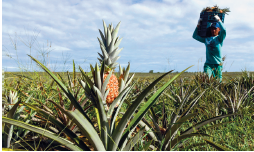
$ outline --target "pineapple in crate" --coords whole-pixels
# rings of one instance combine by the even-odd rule
[[[119,105],[121,98],[125,93],[122,93],[125,89],[130,83],[134,76],[134,73],[130,78],[129,75],[130,64],[129,63],[126,69],[122,68],[119,64],[119,79],[115,74],[115,69],[118,64],[116,61],[120,58],[119,54],[123,48],[119,49],[119,45],[122,40],[117,37],[118,32],[120,25],[120,21],[114,29],[112,23],[107,27],[105,22],[103,20],[104,31],[104,35],[99,28],[99,31],[101,38],[98,39],[100,45],[101,53],[98,53],[99,57],[100,65],[96,64],[94,69],[91,65],[91,71],[93,75],[93,82],[83,71],[83,76],[86,78],[86,83],[82,81],[81,83],[85,89],[86,95],[96,104],[101,100],[106,110],[108,110],[111,105],[115,107]],[[79,70],[84,71],[82,69]]]

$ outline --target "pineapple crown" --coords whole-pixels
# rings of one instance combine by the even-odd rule
[[[115,30],[112,23],[107,27],[105,22],[103,21],[104,30],[104,34],[102,33],[100,29],[99,30],[100,36],[101,34],[101,38],[102,39],[98,38],[100,45],[100,49],[101,47],[102,54],[98,53],[100,57],[100,58],[97,59],[102,63],[104,60],[105,66],[109,69],[115,69],[117,64],[119,64],[115,62],[121,57],[117,55],[122,51],[123,48],[119,49],[118,48],[119,45],[122,39],[123,38],[119,39],[117,36],[118,31],[120,26],[120,21],[115,28]]]
[[[222,13],[224,13],[228,15],[227,12],[230,12],[229,8],[220,9],[219,6],[215,5],[212,7],[208,7],[204,8],[201,12],[208,11],[212,11]]]

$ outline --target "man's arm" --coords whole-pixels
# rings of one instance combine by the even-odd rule
[[[222,21],[217,22],[219,23],[220,27],[220,32],[218,36],[219,41],[222,43],[224,40],[226,36],[226,30],[222,22]]]
[[[214,17],[218,22],[218,23],[220,26],[220,32],[218,36],[219,41],[222,43],[224,40],[226,36],[226,30],[219,16],[217,15],[214,16]]]
[[[200,37],[198,34],[198,28],[197,26],[194,32],[192,37],[198,41],[204,43],[205,43],[205,38]]]

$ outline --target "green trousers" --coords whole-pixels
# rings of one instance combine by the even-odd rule
[[[219,79],[220,83],[222,80],[222,66],[218,64],[211,64],[205,63],[204,66],[204,72],[208,74],[206,75],[208,75],[210,79],[211,75],[217,79]]]

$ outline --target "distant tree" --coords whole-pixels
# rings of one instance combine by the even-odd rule
[[[153,70],[150,70],[149,73],[153,73]]]

